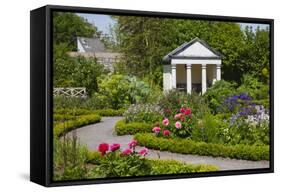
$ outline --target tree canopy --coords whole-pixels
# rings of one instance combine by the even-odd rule
[[[53,16],[53,36],[54,44],[59,44],[63,43],[67,45],[69,51],[76,51],[77,49],[77,37],[93,37],[93,35],[100,35],[100,32],[98,32],[97,27],[91,24],[81,17],[75,14],[76,13],[62,12],[55,12]]]
[[[117,46],[124,55],[123,60],[123,70],[140,77],[148,77],[160,86],[162,82],[161,76],[162,72],[162,57],[183,43],[191,40],[196,37],[206,41],[211,47],[223,54],[222,74],[224,79],[229,80],[234,80],[239,82],[244,74],[249,73],[260,78],[264,78],[264,74],[268,74],[269,66],[269,30],[259,28],[255,31],[249,28],[242,29],[238,23],[230,22],[208,21],[177,19],[166,19],[154,17],[122,16],[115,16],[112,18],[116,19],[117,23],[114,29],[117,40]]]

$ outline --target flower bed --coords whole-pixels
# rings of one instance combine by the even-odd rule
[[[120,144],[116,143],[111,144],[105,143],[101,143],[98,148],[99,152],[89,152],[87,162],[96,165],[91,172],[91,176],[95,178],[108,177],[137,176],[152,175],[175,174],[185,173],[217,171],[218,167],[211,165],[207,165],[197,164],[199,165],[188,164],[174,160],[161,160],[147,159],[146,156],[149,152],[147,148],[140,149],[139,151],[134,150],[137,144],[137,140],[133,140],[128,144],[128,148],[121,150],[120,148]]]
[[[145,133],[139,133],[134,136],[135,139],[138,140],[138,145],[145,146],[149,148],[164,151],[168,151],[177,153],[188,154],[193,154],[207,156],[221,157],[225,157],[237,159],[252,160],[256,161],[261,160],[269,160],[270,155],[269,154],[269,145],[259,146],[254,146],[238,144],[239,145],[232,145],[214,144],[202,142],[196,142],[190,139],[174,138],[168,138],[158,137],[153,134]]]
[[[136,122],[125,123],[125,120],[121,120],[117,122],[115,126],[115,130],[118,136],[119,135],[133,135],[137,133],[144,133],[151,132],[151,127],[153,127],[153,125],[152,123]]]
[[[91,114],[89,115],[85,115],[77,116],[75,119],[69,120],[62,122],[54,122],[53,130],[54,132],[54,136],[58,136],[59,137],[68,132],[72,130],[88,124],[90,124],[100,122],[101,118],[99,115],[95,114]]]

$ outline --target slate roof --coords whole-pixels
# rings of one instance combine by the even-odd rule
[[[223,55],[209,46],[206,42],[202,40],[197,37],[192,40],[188,42],[186,42],[181,45],[163,57],[163,61],[167,61],[166,62],[171,60],[171,58],[177,58],[177,57],[181,58],[183,56],[177,56],[178,54],[186,49],[192,45],[197,42],[201,43],[201,44],[215,54],[217,56],[214,58],[222,58]]]
[[[89,38],[81,37],[77,37],[79,42],[80,42],[83,47],[86,53],[87,52],[106,52],[105,46],[101,41],[100,39],[96,38]]]

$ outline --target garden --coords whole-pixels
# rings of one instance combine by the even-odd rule
[[[88,95],[84,97],[53,96],[53,131],[54,143],[53,160],[54,180],[73,180],[173,174],[183,174],[220,171],[222,168],[219,163],[220,159],[227,161],[234,161],[238,164],[261,163],[261,168],[268,168],[270,159],[270,104],[268,44],[268,29],[243,29],[236,23],[219,23],[207,24],[201,21],[178,21],[168,20],[163,22],[154,18],[144,23],[145,18],[113,16],[119,26],[113,29],[120,39],[120,43],[116,43],[112,39],[99,36],[101,32],[78,15],[71,13],[57,13],[54,17],[54,24],[58,31],[69,31],[78,30],[76,36],[89,36],[96,33],[109,49],[116,50],[126,54],[126,57],[114,65],[114,72],[110,72],[100,63],[93,59],[69,56],[66,52],[75,50],[75,44],[71,32],[62,35],[58,33],[54,35],[54,87],[86,87]],[[193,92],[189,94],[184,91],[173,89],[169,91],[163,91],[162,82],[162,71],[161,56],[172,48],[167,45],[174,47],[179,43],[171,41],[176,35],[183,39],[177,41],[187,40],[196,35],[208,40],[214,47],[225,55],[222,72],[222,80],[216,82],[203,94]],[[185,160],[185,157],[208,158],[218,161],[219,164],[199,163],[195,161]],[[174,25],[179,26],[173,34],[167,33],[166,28]],[[139,39],[144,39],[155,46],[149,46]],[[61,30],[60,27],[67,27],[73,30]],[[135,30],[142,24],[142,31]],[[252,168],[241,165],[241,169]],[[216,34],[221,34],[222,42]],[[160,31],[156,37],[154,31]],[[230,166],[226,170],[235,170]],[[59,22],[65,21],[64,26]]]

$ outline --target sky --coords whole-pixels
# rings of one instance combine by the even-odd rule
[[[86,19],[89,23],[94,23],[96,27],[97,25],[98,30],[103,32],[105,34],[109,34],[110,32],[110,26],[112,26],[116,23],[109,15],[97,14],[86,14],[78,13],[78,15]],[[240,23],[240,25],[242,28],[243,30],[246,26],[250,26],[254,29],[252,30],[256,30],[258,26],[262,29],[264,29],[267,27],[269,27],[270,26],[266,24],[262,24],[244,23]]]

